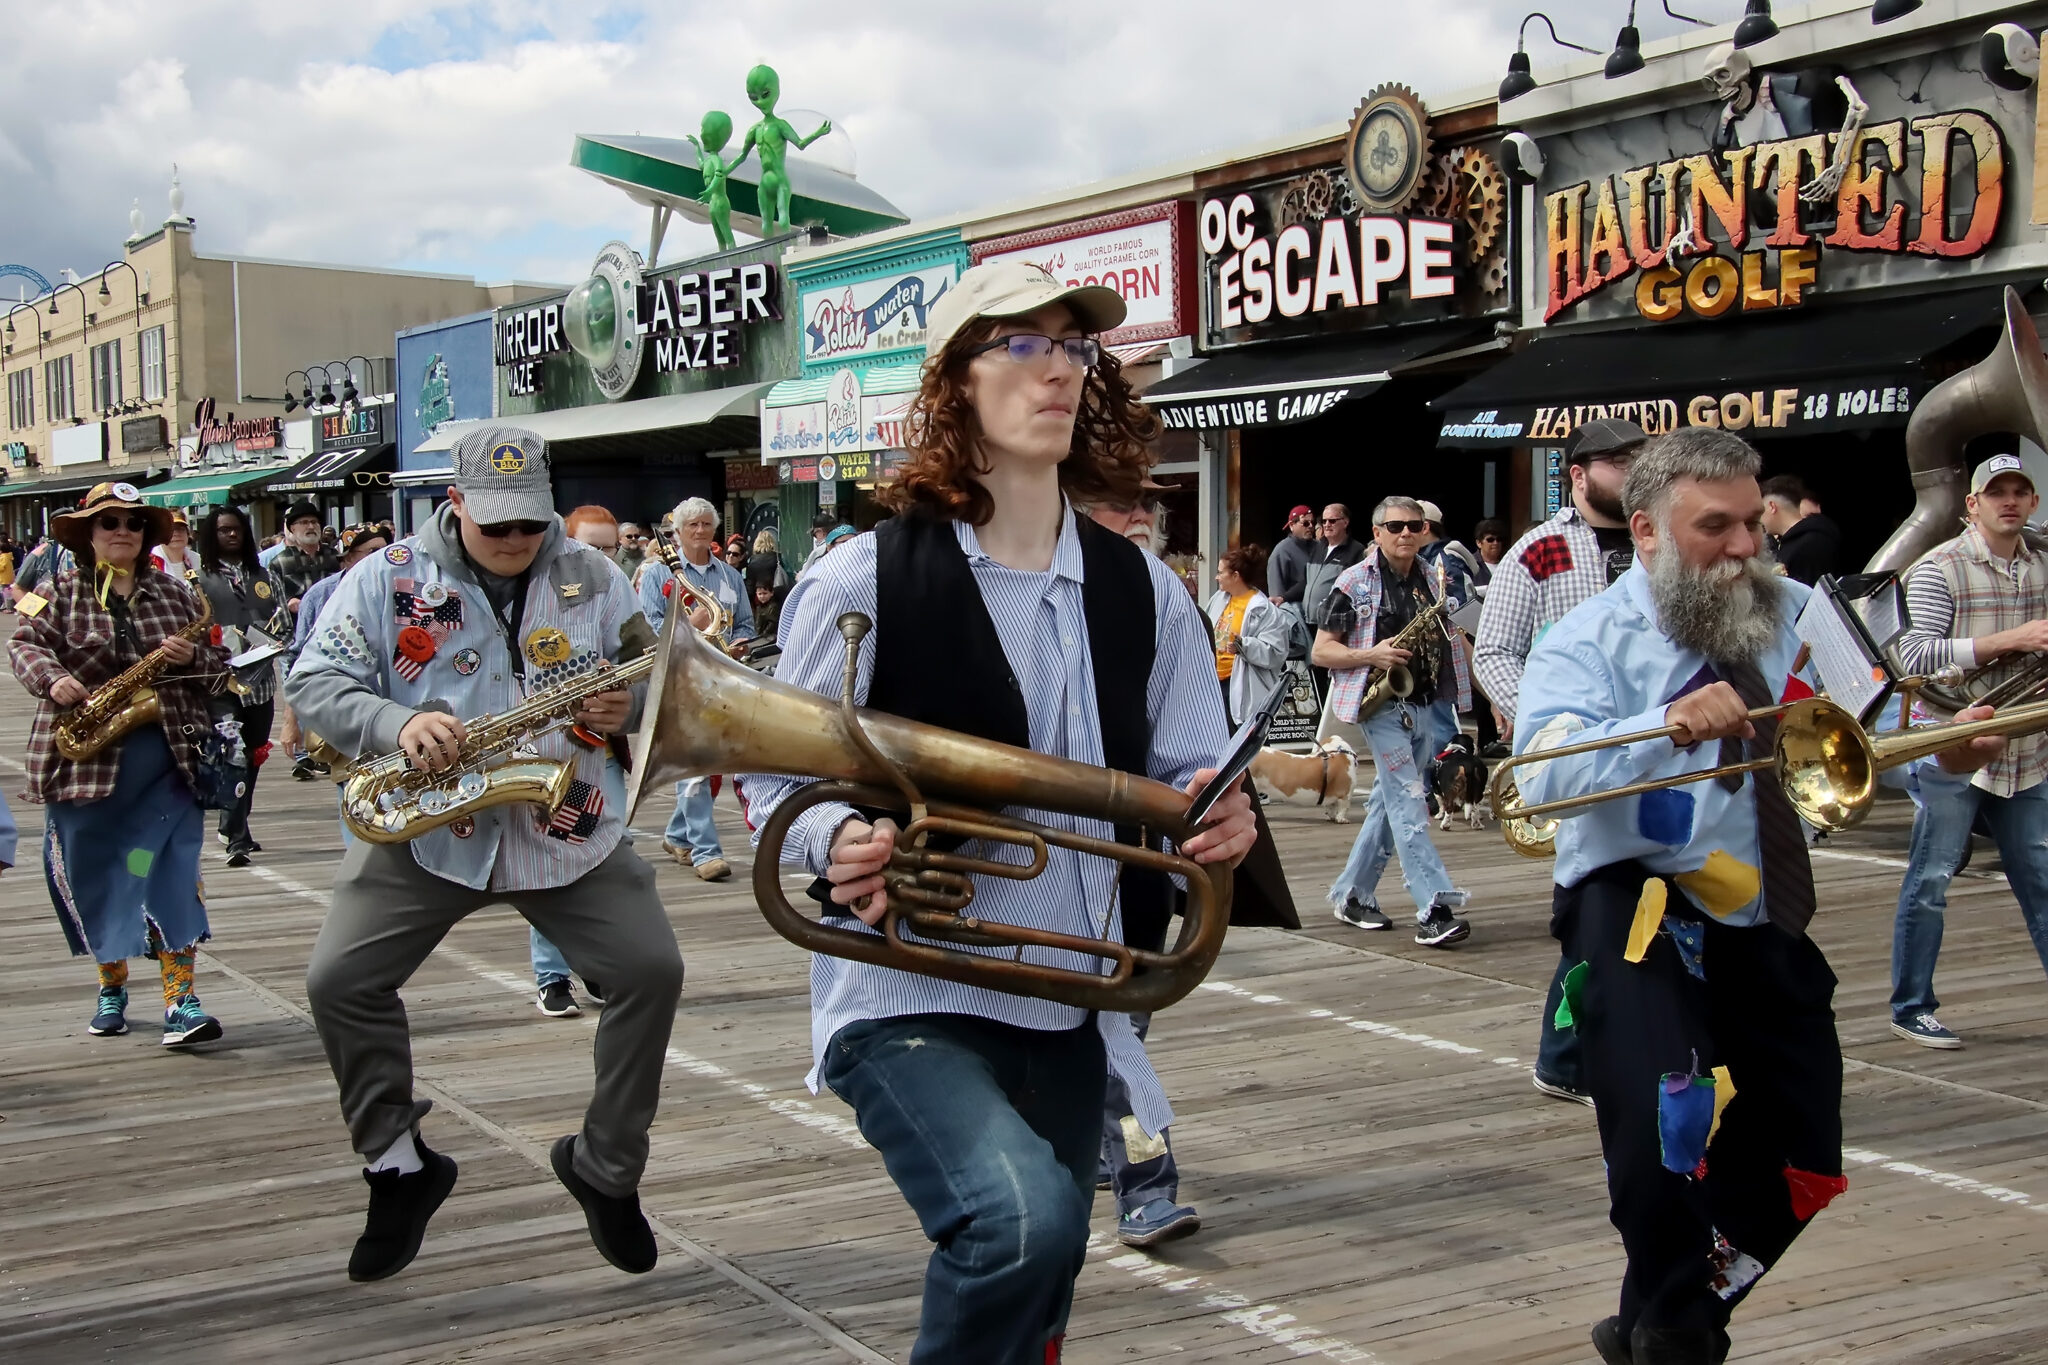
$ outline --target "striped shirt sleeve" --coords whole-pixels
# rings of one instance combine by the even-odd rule
[[[1938,564],[1924,561],[1909,573],[1906,586],[1909,623],[1897,646],[1900,663],[1909,674],[1928,675],[1951,663],[1967,670],[1977,666],[1975,643],[1971,638],[1951,638],[1956,616],[1956,605],[1949,585]]]

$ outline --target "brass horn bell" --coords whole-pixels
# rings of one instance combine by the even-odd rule
[[[681,780],[718,773],[762,773],[822,779],[793,791],[761,829],[752,885],[760,910],[778,934],[811,951],[1087,1009],[1132,1012],[1160,1010],[1189,994],[1214,964],[1227,928],[1232,879],[1228,866],[1064,831],[995,812],[1013,806],[1096,819],[1180,842],[1195,833],[1184,819],[1191,798],[1165,784],[853,706],[860,643],[871,626],[867,617],[850,612],[839,621],[847,650],[840,701],[765,676],[713,650],[671,609],[664,622],[640,728],[633,738],[627,802],[629,820],[645,791]],[[1177,875],[1187,883],[1187,902],[1177,941],[1164,953],[1134,948],[1109,939],[1029,929],[967,916],[974,874],[1027,880],[1045,869],[1048,847],[1063,847]],[[826,924],[796,909],[783,889],[780,863],[787,831],[800,813],[826,801],[897,812],[905,819],[886,878],[887,908],[878,933]],[[1066,949],[1111,965],[1107,975],[1023,960],[1025,948]],[[1021,864],[969,852],[974,844],[1021,846],[1030,858]]]

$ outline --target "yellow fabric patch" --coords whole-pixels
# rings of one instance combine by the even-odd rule
[[[1760,893],[1760,874],[1758,869],[1734,857],[1721,848],[1710,853],[1704,865],[1699,870],[1677,874],[1673,879],[1694,897],[1705,910],[1719,918],[1726,918],[1754,902]]]
[[[33,617],[39,614],[49,606],[49,600],[33,592],[25,592],[16,605],[17,612],[24,616]]]
[[[1662,923],[1667,903],[1667,888],[1661,879],[1653,878],[1645,882],[1625,951],[1625,960],[1634,963],[1642,962]]]
[[[1120,1122],[1121,1130],[1128,1160],[1135,1165],[1164,1156],[1168,1150],[1166,1139],[1163,1134],[1157,1137],[1146,1135],[1135,1115],[1125,1115]]]
[[[1729,1069],[1725,1066],[1718,1066],[1711,1069],[1715,1087],[1713,1114],[1707,1141],[1710,1146],[1728,1103],[1735,1097],[1736,1091]]]

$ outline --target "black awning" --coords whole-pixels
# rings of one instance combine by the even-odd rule
[[[1668,325],[1648,324],[1617,330],[1540,337],[1525,350],[1431,402],[1443,414],[1439,446],[1489,447],[1558,443],[1583,421],[1612,416],[1637,421],[1653,434],[1687,425],[1717,425],[1752,438],[1900,426],[1932,383],[1925,361],[1977,331],[1993,332],[2002,320],[2001,289],[1979,288],[1881,303],[1814,307],[1782,317]]]
[[[1255,347],[1222,355],[1150,385],[1143,397],[1169,429],[1195,430],[1289,425],[1319,417],[1341,403],[1369,395],[1390,380],[1404,366],[1425,355],[1472,341],[1487,329],[1459,328],[1452,331],[1437,328],[1336,345],[1279,348]]]
[[[353,477],[359,472],[367,474],[392,471],[396,466],[395,443],[386,443],[378,446],[346,450],[334,450],[317,453],[274,475],[263,485],[270,493],[291,494],[341,490],[366,481]]]
[[[101,482],[127,482],[142,488],[165,471],[162,466],[136,468],[132,466],[111,470],[103,466],[96,466],[96,472],[81,475],[61,476],[30,480],[0,482],[0,499],[42,496],[70,496],[83,493]]]

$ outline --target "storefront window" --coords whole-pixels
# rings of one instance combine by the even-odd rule
[[[160,326],[140,333],[139,346],[141,369],[141,396],[145,402],[161,401],[166,395],[164,354],[165,342],[165,329]]]

